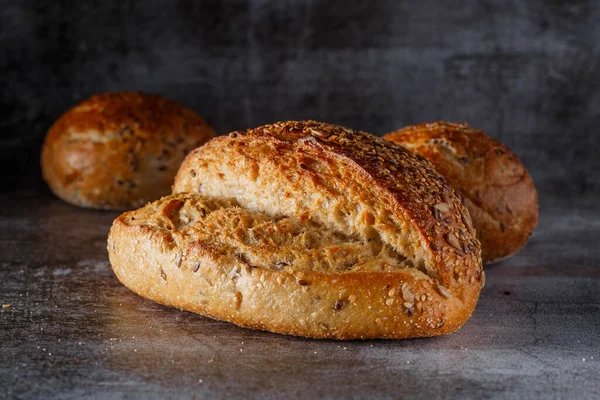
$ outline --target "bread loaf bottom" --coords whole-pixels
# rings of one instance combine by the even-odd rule
[[[193,194],[179,194],[166,197],[139,210],[123,214],[115,222],[111,230],[109,244],[110,261],[119,280],[136,293],[160,303],[252,328],[310,337],[346,339],[361,338],[396,338],[440,335],[454,331],[464,322],[466,305],[419,269],[413,268],[406,258],[387,247],[334,231],[297,217],[273,217],[241,208],[234,200],[216,200]]]

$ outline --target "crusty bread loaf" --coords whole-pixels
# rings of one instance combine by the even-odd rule
[[[384,138],[401,145],[429,160],[448,182],[462,197],[469,212],[481,244],[483,261],[489,263],[506,257],[516,252],[526,244],[538,221],[538,206],[537,193],[531,177],[517,156],[506,146],[477,129],[472,128],[465,124],[435,122],[412,126],[387,134]]]
[[[135,211],[124,213],[114,221],[107,244],[112,268],[121,282],[137,293],[157,302],[252,328],[316,338],[400,338],[441,335],[455,331],[471,316],[484,281],[479,248],[467,210],[439,173],[403,148],[367,133],[313,121],[279,123],[216,138],[189,154],[180,168],[173,187],[174,194]]]
[[[107,209],[123,209],[141,205],[169,193],[177,169],[187,153],[214,136],[213,131],[202,118],[189,109],[163,97],[135,92],[118,92],[96,95],[80,103],[61,116],[49,130],[42,149],[41,164],[44,178],[54,193],[62,199],[77,206]]]

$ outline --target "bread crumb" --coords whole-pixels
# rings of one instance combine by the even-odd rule
[[[9,303],[4,303],[6,304],[2,304],[2,308],[5,309],[9,309],[13,306]]]

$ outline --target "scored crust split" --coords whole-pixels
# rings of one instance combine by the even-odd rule
[[[454,192],[430,164],[401,147],[366,133],[313,121],[289,122],[269,125],[216,138],[189,154],[178,172],[171,195],[135,211],[124,213],[114,221],[108,240],[109,259],[119,280],[133,291],[154,301],[247,327],[315,338],[402,338],[440,335],[452,332],[464,324],[474,310],[484,280],[480,252],[468,212]]]

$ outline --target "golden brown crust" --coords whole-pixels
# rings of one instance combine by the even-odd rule
[[[473,223],[482,246],[482,257],[485,262],[493,262],[513,254],[524,246],[538,222],[538,207],[537,192],[531,177],[517,156],[506,146],[490,137],[480,130],[471,128],[466,124],[459,124],[443,122],[435,122],[412,126],[387,134],[384,138],[407,148],[411,151],[428,159],[435,167],[461,195],[471,215]]]
[[[49,130],[42,149],[41,164],[44,178],[54,193],[59,197],[72,204],[84,207],[108,209],[122,209],[141,205],[168,193],[179,165],[187,153],[214,136],[214,132],[201,117],[189,109],[163,97],[135,92],[115,92],[96,95],[80,103],[61,116]]]
[[[467,210],[432,166],[400,147],[366,133],[312,121],[289,122],[266,126],[214,139],[188,155],[173,184],[174,194],[134,212],[126,213],[115,220],[109,238],[109,256],[116,274],[125,285],[141,295],[161,303],[257,329],[318,338],[398,338],[441,335],[458,329],[472,314],[483,282],[479,243],[474,239]]]

